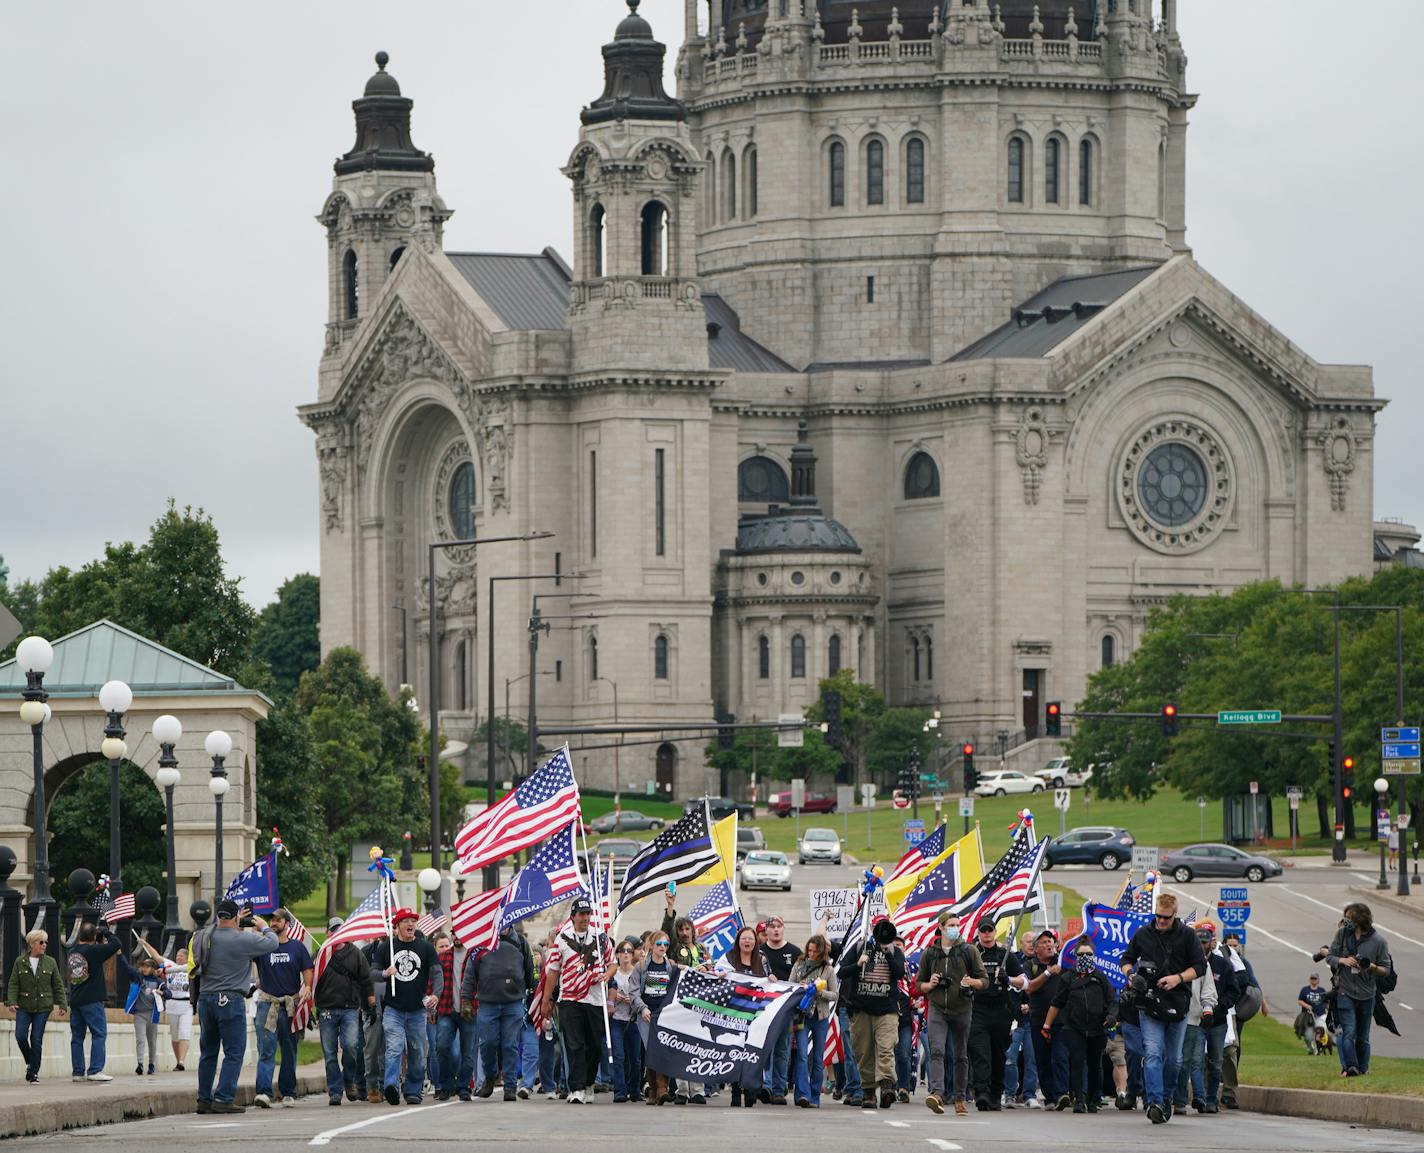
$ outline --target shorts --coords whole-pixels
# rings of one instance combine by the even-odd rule
[[[191,1041],[193,1013],[191,1002],[170,1000],[165,1003],[166,1016],[172,1041]]]
[[[1124,1068],[1126,1064],[1125,1041],[1119,1031],[1108,1038],[1105,1051],[1111,1062],[1113,1068]]]

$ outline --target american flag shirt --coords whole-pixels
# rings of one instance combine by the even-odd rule
[[[551,964],[558,974],[561,1002],[578,1002],[602,1007],[606,1004],[603,975],[614,962],[613,947],[607,936],[590,929],[580,936],[571,926],[557,936],[557,952]],[[602,964],[596,967],[589,966],[580,950],[573,947],[570,942],[582,945],[595,945]]]

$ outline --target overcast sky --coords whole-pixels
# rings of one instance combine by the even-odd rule
[[[353,141],[352,108],[381,48],[414,107],[414,142],[436,156],[441,195],[456,212],[445,233],[450,250],[571,250],[569,192],[559,168],[577,139],[579,108],[601,92],[600,51],[624,10],[618,0],[494,0],[244,4],[7,0],[0,8],[6,138],[0,169],[0,210],[9,227],[0,285],[0,550],[16,580],[95,558],[107,540],[143,539],[169,497],[209,510],[220,530],[229,567],[259,607],[290,574],[318,569],[318,492],[311,434],[294,417],[295,406],[314,399],[326,306],[325,240],[314,218],[330,188],[332,160]],[[1189,239],[1204,267],[1319,361],[1373,364],[1377,393],[1390,399],[1375,444],[1375,513],[1424,524],[1424,405],[1409,344],[1424,326],[1414,279],[1424,254],[1417,116],[1417,44],[1424,41],[1424,3],[1390,0],[1342,10],[1337,0],[1180,0],[1190,88],[1202,96],[1189,133]],[[645,0],[642,10],[675,57],[682,0]]]

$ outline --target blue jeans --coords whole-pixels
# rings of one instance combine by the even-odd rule
[[[533,1093],[539,1069],[540,1055],[539,1033],[530,1022],[526,1013],[521,1016],[520,1055],[522,1067],[520,1081],[522,1087]]]
[[[1032,1035],[1036,1071],[1045,1102],[1051,1105],[1068,1092],[1069,1078],[1067,1051],[1062,1035],[1062,1026],[1054,1026],[1051,1041],[1045,1040],[1035,1027]]]
[[[1374,998],[1356,999],[1339,993],[1336,1000],[1336,1013],[1340,1027],[1340,1058],[1343,1069],[1355,1068],[1361,1073],[1368,1073],[1371,1047],[1370,1036],[1373,1016]]]
[[[442,1065],[442,1086],[468,1098],[471,1082],[479,1079],[480,1067],[478,1023],[474,1016],[467,1018],[461,1015],[441,1019],[441,1028],[453,1027],[455,1034],[452,1044],[457,1044],[459,1055],[458,1063],[446,1074]],[[452,1026],[444,1026],[446,1020],[452,1022]]]
[[[824,1054],[830,1019],[807,1016],[798,1035],[798,1056],[796,1076],[796,1098],[807,1100],[814,1106],[819,1107],[824,1078]]]
[[[464,1058],[465,1049],[460,1027],[462,1019],[458,1014],[438,1016],[435,1025],[435,1055],[431,1062],[431,1082],[437,1089],[446,1092],[468,1092],[468,1080],[457,1085],[458,1072]]]
[[[426,1057],[426,1013],[424,1009],[405,1012],[388,1005],[384,1009],[383,1017],[386,1057],[384,1085],[400,1087],[401,1062],[404,1056],[406,1067],[404,1097],[418,1101],[423,1095]]]
[[[278,1079],[278,1090],[281,1097],[295,1097],[296,1085],[296,1062],[297,1040],[291,1029],[289,1016],[283,1006],[259,1000],[256,1006],[255,1023],[258,1051],[256,1074],[256,1093],[271,1096],[276,1055],[280,1049],[282,1067]]]
[[[1119,1027],[1123,1035],[1128,1076],[1128,1094],[1133,1097],[1144,1097],[1143,1076],[1142,1072],[1144,1051],[1140,1024],[1121,1020]]]
[[[247,1042],[247,1019],[245,999],[238,993],[212,993],[200,995],[197,1008],[200,1020],[198,1080],[197,1099],[201,1102],[231,1103],[234,1099],[240,1076]],[[222,1056],[221,1067],[219,1072],[219,1050]],[[216,1090],[212,1087],[216,1076]]]
[[[1189,1024],[1184,1037],[1181,1062],[1176,1088],[1175,1103],[1182,1108],[1193,1100],[1201,1100],[1209,1104],[1218,1104],[1221,1081],[1222,1061],[1226,1027],[1203,1028]]]
[[[1020,1095],[1019,1054],[1023,1056],[1022,1095],[1025,1100],[1033,1098],[1038,1088],[1038,1080],[1031,1029],[1027,1019],[1013,1030],[1007,1050],[1004,1081],[1006,1096],[1012,1099]]]
[[[358,1009],[321,1009],[319,1023],[320,1039],[324,1056],[328,1097],[338,1098],[346,1087],[354,1090],[358,1079],[360,1052],[358,1037]],[[340,1059],[343,1055],[345,1060],[344,1072]]]
[[[28,1069],[37,1073],[42,1059],[42,1048],[45,1029],[51,1010],[35,1013],[17,1009],[15,1020],[16,1043],[26,1061]]]
[[[845,1096],[854,1098],[863,1096],[863,1087],[859,1070],[851,1049],[850,1040],[850,1025],[848,1011],[838,1007],[837,1012],[843,1058],[834,1068],[837,1086],[842,1088]]]
[[[773,1095],[784,1096],[788,1085],[788,1072],[791,1044],[789,1024],[778,1037],[774,1044],[770,1059],[766,1062],[763,1072],[763,1087]]]
[[[615,1100],[640,1097],[641,1088],[642,1049],[641,1036],[635,1021],[614,1019],[610,1021],[613,1056],[612,1082]]]
[[[1157,1020],[1143,1013],[1139,1023],[1142,1037],[1144,1056],[1143,1071],[1145,1100],[1148,1105],[1167,1103],[1163,1087],[1169,1087],[1175,1091],[1184,1037],[1187,1025],[1185,1020],[1170,1023]]]
[[[90,1003],[71,1008],[70,1024],[72,1072],[75,1077],[102,1072],[106,1062],[107,1025],[103,1003]],[[84,1041],[86,1030],[92,1039],[89,1064],[85,1066]]]
[[[504,1088],[513,1091],[516,1087],[520,1073],[519,1042],[524,1010],[522,1000],[505,1004],[493,1004],[482,1002],[477,1009],[477,1017],[481,1057],[486,1080],[492,1079],[496,1070],[502,1064]]]
[[[913,1027],[907,1020],[899,1025],[895,1049],[896,1087],[911,1093],[915,1086],[913,1075],[912,1051]]]
[[[556,1035],[547,1037],[540,1033],[538,1037],[538,1052],[539,1074],[541,1090],[545,1095],[557,1092],[559,1080],[555,1065],[561,1065],[559,1040]]]

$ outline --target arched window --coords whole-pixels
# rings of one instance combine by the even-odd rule
[[[934,680],[933,651],[933,643],[932,638],[926,636],[923,641],[925,658],[925,680],[930,681]]]
[[[1058,138],[1052,137],[1045,143],[1044,164],[1044,190],[1046,204],[1059,204],[1061,183],[1060,179],[1061,143]]]
[[[389,260],[390,269],[394,270],[405,250],[405,245],[400,245],[391,254]]]
[[[602,204],[595,204],[590,214],[589,221],[588,249],[593,277],[600,278],[606,275],[606,230],[605,226],[606,210]]]
[[[1024,203],[1025,145],[1022,137],[1012,137],[1008,143],[1007,160],[1008,164],[1007,179],[1007,200],[1011,203]]]
[[[906,146],[906,183],[905,194],[906,202],[912,204],[921,204],[925,202],[925,141],[916,137],[910,139]]]
[[[796,679],[806,678],[806,646],[804,637],[800,634],[794,634],[791,639],[791,678]]]
[[[357,255],[353,249],[348,249],[343,260],[343,289],[346,319],[354,319],[358,318],[359,302],[358,269]]]
[[[904,499],[909,500],[940,497],[940,482],[938,469],[932,457],[924,452],[916,452],[906,467],[904,483]]]
[[[1080,205],[1089,206],[1093,203],[1095,180],[1094,168],[1095,160],[1093,140],[1085,138],[1080,142],[1079,155],[1079,177],[1078,181]]]
[[[912,636],[910,639],[910,644],[912,660],[912,681],[917,682],[921,680],[921,651],[918,637]]]
[[[1111,668],[1115,662],[1115,639],[1113,635],[1107,634],[1102,637],[1101,644],[1101,668]]]
[[[745,214],[748,219],[757,217],[759,196],[758,187],[758,162],[757,149],[753,146],[748,149],[744,156],[744,179],[745,183],[744,204]]]
[[[654,673],[655,679],[664,680],[668,679],[669,657],[669,642],[667,636],[659,635],[655,638],[654,647]]]
[[[708,153],[705,159],[705,169],[704,202],[705,218],[704,227],[710,227],[716,224],[717,215],[716,210],[717,191],[716,168],[716,163],[712,154]]]
[[[458,711],[465,711],[468,707],[467,651],[466,644],[462,641],[456,646],[454,658],[454,688],[455,706]]]
[[[666,208],[660,201],[653,200],[645,205],[641,214],[641,271],[644,276],[665,276],[668,272],[668,216]]]
[[[588,646],[588,658],[589,680],[593,681],[599,679],[598,643],[597,635],[590,635]]]
[[[770,676],[770,646],[768,636],[762,635],[758,637],[758,679],[767,680]]]
[[[789,483],[786,473],[776,461],[764,456],[754,456],[742,461],[738,471],[738,498],[740,502],[769,503],[789,500]]]
[[[833,676],[840,671],[842,664],[842,643],[839,634],[833,634],[829,640],[828,651],[828,675]]]
[[[454,538],[460,540],[469,540],[475,537],[475,525],[474,508],[476,501],[475,472],[472,462],[465,461],[457,466],[451,479],[448,497],[449,517]]]
[[[737,217],[737,192],[736,161],[734,155],[729,151],[724,154],[723,165],[724,201],[722,215],[723,220],[732,221]]]
[[[885,200],[885,147],[883,141],[876,139],[871,139],[866,146],[866,201],[868,205],[883,205]]]
[[[828,150],[829,202],[831,207],[843,207],[845,203],[845,145],[839,141],[833,141]]]

